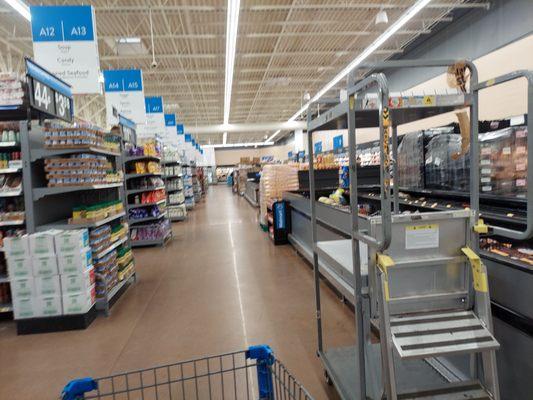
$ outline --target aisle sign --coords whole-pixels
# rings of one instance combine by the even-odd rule
[[[184,135],[184,125],[182,124],[177,124],[176,126],[177,134],[180,135]]]
[[[343,137],[342,135],[338,135],[333,138],[333,148],[334,150],[338,150],[343,148]]]
[[[72,121],[73,111],[73,107],[71,87],[65,82],[59,79],[29,59],[26,59],[26,66],[30,96],[29,97],[31,107],[57,118],[70,122]]]
[[[191,134],[187,134],[186,132],[185,137],[185,142],[190,142],[192,141],[192,137]]]
[[[322,153],[322,141],[319,141],[314,143],[314,153],[317,154]]]
[[[176,128],[176,119],[174,114],[164,114],[165,124],[165,137],[163,138],[166,143],[170,143],[177,144],[178,140],[177,141]]]
[[[77,94],[101,93],[101,88],[99,80],[100,70],[98,47],[96,33],[94,10],[92,6],[30,6],[34,58],[36,62],[72,86],[72,93]]]
[[[104,83],[106,107],[107,121],[107,125],[112,125],[116,122],[113,116],[113,107],[121,114],[130,119],[137,124],[142,124],[146,123],[146,109],[143,88],[142,70],[104,70]]]
[[[153,138],[157,137],[164,138],[166,135],[165,118],[163,108],[163,99],[159,96],[155,96],[151,97],[145,97],[146,123],[138,127],[138,136],[144,138]]]

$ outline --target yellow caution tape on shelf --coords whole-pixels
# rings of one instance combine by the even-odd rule
[[[384,290],[385,300],[388,302],[390,299],[389,285],[388,278],[388,268],[393,267],[395,264],[393,260],[390,256],[381,253],[377,253],[377,265],[380,270],[384,272]]]
[[[463,247],[462,251],[468,258],[472,268],[474,284],[474,289],[479,292],[488,292],[488,284],[487,275],[484,268],[480,258],[473,250],[468,247]]]

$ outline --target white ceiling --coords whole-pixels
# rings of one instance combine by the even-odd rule
[[[366,1],[311,0],[241,0],[230,123],[286,121],[301,107],[304,92],[315,93],[386,29],[387,25],[375,25],[375,16],[382,8],[387,11],[390,25],[415,1],[409,0]],[[27,4],[90,4],[95,5],[101,69],[142,68],[146,95],[162,95],[168,112],[176,112],[178,121],[191,125],[221,124],[223,120],[224,94],[226,0],[190,0],[144,1],[138,0],[32,1]],[[451,0],[435,0],[378,50],[369,61],[382,60],[397,54],[420,35],[429,35],[436,22],[450,18],[450,12],[456,7],[477,7],[483,5],[473,1]],[[32,56],[30,24],[0,0],[0,69],[22,71],[22,56]],[[103,96],[77,96],[75,110],[77,116],[105,126],[105,109]],[[119,50],[116,43],[120,37],[141,37],[141,51]],[[228,135],[228,143],[262,141],[267,132]],[[152,70],[149,12],[151,6],[154,25],[154,46],[158,67]],[[197,137],[201,144],[222,142],[222,134],[207,134]]]

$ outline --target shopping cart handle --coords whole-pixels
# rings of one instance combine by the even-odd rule
[[[76,379],[69,382],[62,391],[61,400],[79,400],[84,398],[84,394],[92,391],[97,389],[97,382],[93,379],[89,377],[85,377],[87,378]]]
[[[256,360],[260,362],[267,361],[269,366],[273,364],[274,358],[274,354],[272,349],[267,345],[257,345],[249,347],[246,354],[247,358]]]

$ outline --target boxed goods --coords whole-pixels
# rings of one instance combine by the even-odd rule
[[[514,126],[480,135],[480,179],[481,183],[480,188],[481,193],[515,197],[525,197],[527,192],[527,128],[523,126]]]
[[[63,232],[60,230],[51,229],[46,231],[32,234],[29,237],[30,251],[32,255],[47,254],[55,254],[55,240],[58,235]]]
[[[89,234],[87,229],[81,229],[79,230],[74,230],[64,231],[60,234],[56,236],[55,240],[55,244],[56,250],[58,255],[68,253],[78,252],[78,253],[89,245]]]
[[[29,256],[30,252],[29,245],[29,237],[28,234],[16,237],[8,237],[4,238],[3,243],[4,251],[8,257],[25,257]]]
[[[61,282],[61,287],[63,295],[69,294],[80,293],[85,291],[89,289],[95,282],[95,276],[94,269],[92,266],[91,268],[82,273],[63,275],[60,276]]]
[[[32,256],[33,273],[34,277],[46,277],[59,274],[59,273],[56,255],[54,254],[51,255],[47,254],[42,256],[36,255]]]
[[[43,296],[41,297],[50,296],[60,296],[61,294],[60,278],[59,275],[51,275],[53,276],[42,277],[38,277],[34,278],[34,283],[36,296]]]
[[[29,297],[35,296],[36,290],[35,291],[34,278],[32,277],[27,277],[29,278],[13,279],[11,281],[11,293],[14,298]]]
[[[24,278],[33,276],[33,272],[32,259],[28,256],[24,256],[19,258],[9,257],[8,256],[7,261],[9,276],[13,279]]]
[[[65,294],[62,296],[63,310],[63,314],[82,314],[88,312],[94,303],[95,301],[95,286],[93,285],[82,292],[75,293],[69,294]]]
[[[38,297],[13,297],[13,303],[14,319],[22,319],[33,318],[41,316],[38,304]]]
[[[42,296],[38,297],[35,297],[37,304],[36,308],[39,316],[44,317],[56,316],[62,314],[62,300],[61,296]]]
[[[72,274],[83,273],[87,270],[91,268],[92,264],[92,252],[90,246],[80,250],[79,251],[67,254],[61,254],[57,256],[58,265],[60,274]]]

